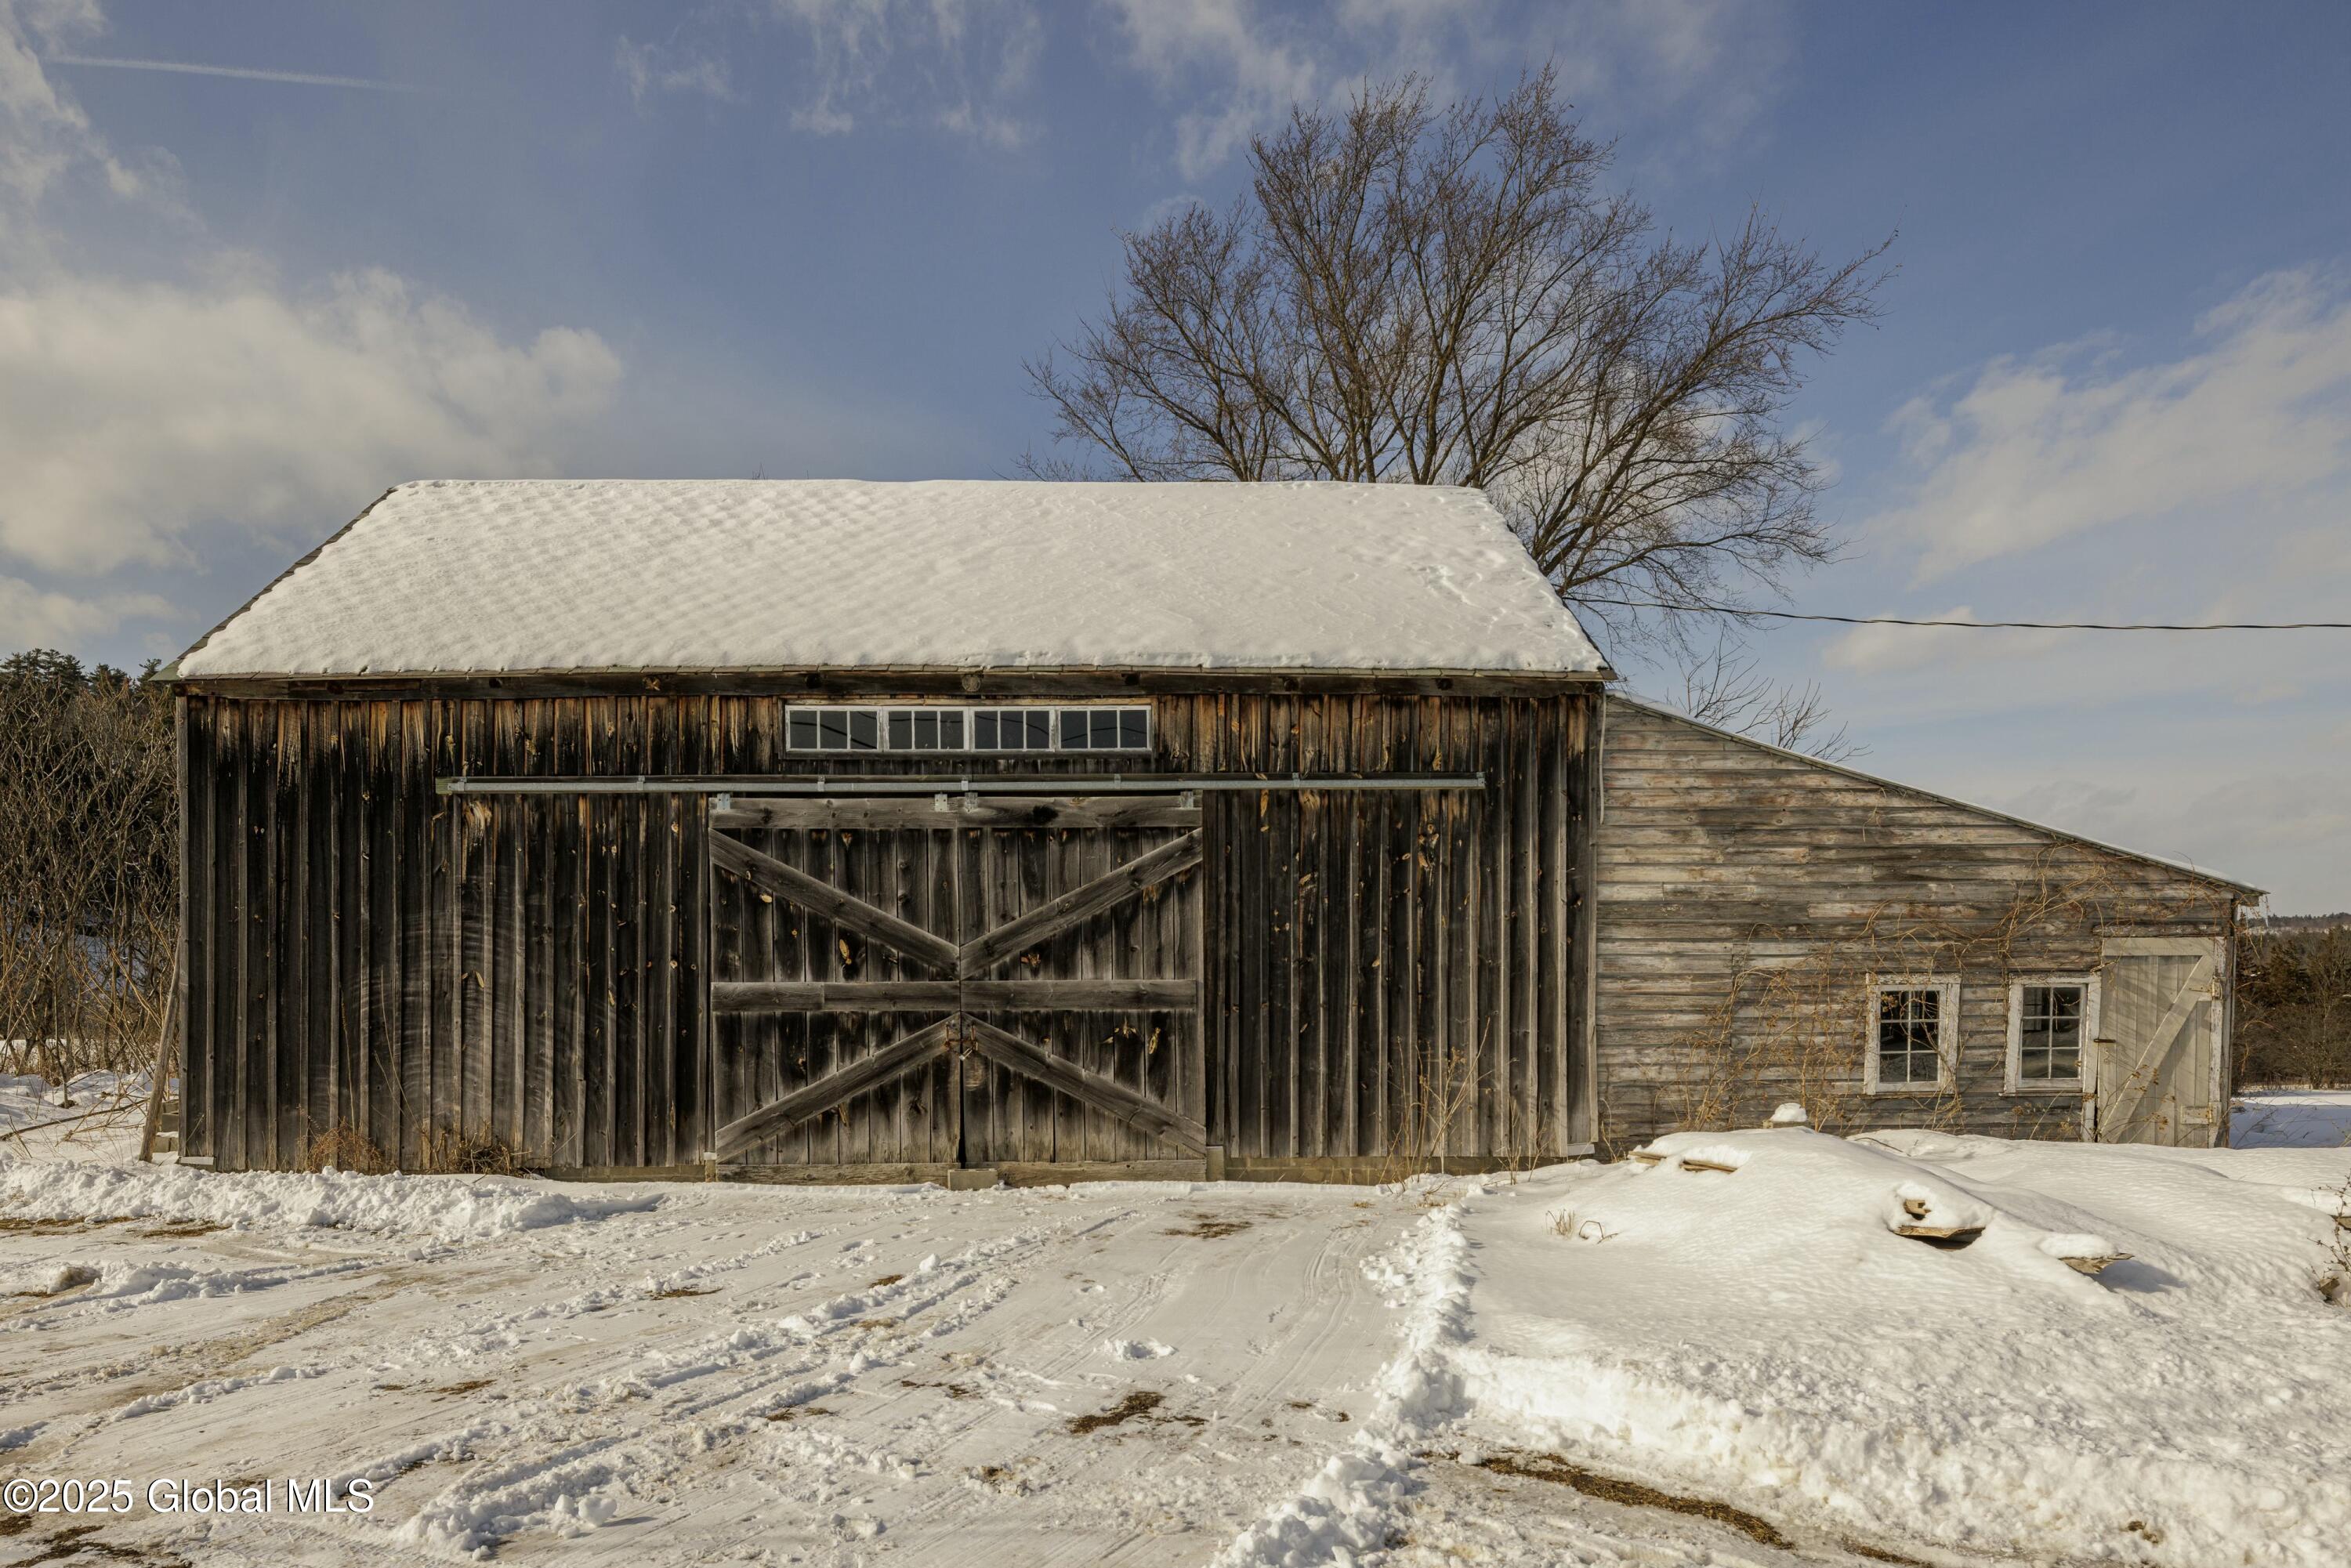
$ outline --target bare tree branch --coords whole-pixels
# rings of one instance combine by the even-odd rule
[[[1055,413],[1055,436],[1134,479],[1326,479],[1481,486],[1502,507],[1560,593],[1620,634],[1659,636],[1688,652],[1676,620],[1649,625],[1623,601],[1654,601],[1695,616],[1834,558],[1836,543],[1815,510],[1821,471],[1784,420],[1806,367],[1852,323],[1872,319],[1886,245],[1832,264],[1753,211],[1729,238],[1694,245],[1656,234],[1646,208],[1602,184],[1613,150],[1583,136],[1547,66],[1501,97],[1433,107],[1421,79],[1366,85],[1342,113],[1299,107],[1282,131],[1252,143],[1250,192],[1224,214],[1194,205],[1125,240],[1124,277],[1100,317],[1024,370]],[[1048,476],[1086,470],[1030,457],[1023,471]]]

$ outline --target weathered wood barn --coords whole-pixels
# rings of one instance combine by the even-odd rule
[[[2235,913],[2260,892],[2209,873],[2106,845],[1724,732],[1614,696],[1605,706],[1601,821],[1593,842],[1598,905],[1595,1054],[1604,1139],[1617,1147],[1684,1125],[1757,1124],[1780,1101],[1801,1101],[1817,1123],[1834,1127],[1931,1125],[1978,1133],[2207,1145],[2226,1140]]]
[[[728,1170],[784,1179],[1127,1172],[1353,1176],[1561,1156],[1593,1145],[1589,854],[1602,661],[1481,494],[1399,486],[754,483],[433,483],[397,487],[179,660],[185,806],[185,1148],[223,1168],[292,1166],[327,1134],[357,1135],[412,1168],[486,1143],[572,1171]]]
[[[1482,495],[1380,486],[453,482],[396,487],[177,662],[183,812],[183,1149],[222,1169],[288,1166],[367,1149],[413,1169],[499,1158],[570,1175],[1026,1181],[1122,1174],[1356,1179],[1537,1163],[1804,1099],[1821,1120],[2205,1142],[2225,1132],[2226,975],[2237,885],[1813,762],[1603,695],[1609,670]]]

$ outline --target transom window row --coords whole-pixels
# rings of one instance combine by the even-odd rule
[[[1150,709],[1144,706],[1091,705],[1080,706],[792,706],[787,713],[787,749],[796,752],[962,752],[1147,751],[1151,747]]]

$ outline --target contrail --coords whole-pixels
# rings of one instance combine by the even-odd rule
[[[374,78],[147,59],[53,54],[43,57],[48,63],[74,66],[114,68],[326,87],[346,88],[399,93],[430,93],[436,89],[418,85]]]

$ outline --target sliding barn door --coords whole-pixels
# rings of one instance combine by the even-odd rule
[[[1205,1085],[1200,1015],[1201,837],[1197,808],[1152,801],[1106,803],[1075,825],[1060,817],[1022,825],[1011,811],[1001,824],[969,834],[961,953],[967,1024],[973,1038],[963,1072],[964,1144],[967,1163],[1120,1163],[1196,1157],[1204,1152]]]
[[[1205,1068],[1199,1015],[1201,814],[1195,803],[1147,797],[944,804],[928,799],[735,801],[712,814],[716,1156],[741,1165],[858,1167],[1140,1161],[1204,1155]]]
[[[725,1162],[758,1166],[828,1167],[954,1164],[960,1145],[960,1098],[947,1046],[957,1007],[955,935],[962,842],[951,819],[914,817],[904,802],[792,802],[715,811],[712,819],[714,1152]]]
[[[2205,1146],[2214,1145],[2225,1106],[2218,1103],[2224,1011],[2225,937],[2203,938],[2110,938],[2103,945],[2100,1013],[2093,1111],[2097,1141]]]

